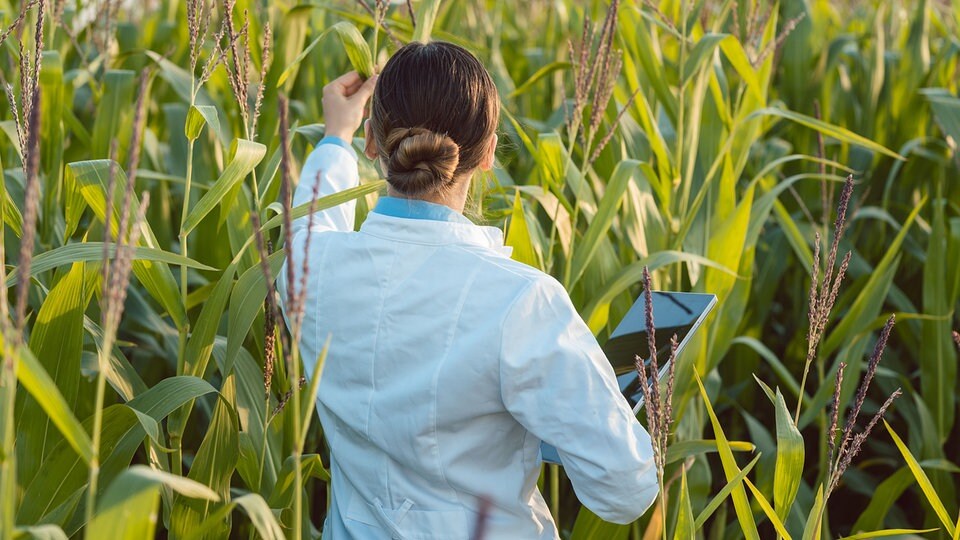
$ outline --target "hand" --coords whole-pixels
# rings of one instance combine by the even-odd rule
[[[356,71],[351,71],[343,75],[326,85],[323,89],[322,105],[325,117],[325,135],[338,137],[349,143],[363,120],[364,106],[373,93],[377,78],[377,74],[364,81]]]

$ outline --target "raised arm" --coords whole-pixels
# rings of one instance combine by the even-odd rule
[[[318,198],[357,186],[359,182],[356,153],[349,144],[362,121],[364,105],[372,94],[376,77],[363,81],[357,73],[352,71],[327,84],[323,90],[323,106],[325,117],[325,136],[307,159],[302,169],[299,182],[292,199],[293,206],[310,203],[319,181]],[[312,230],[316,232],[353,230],[355,206],[355,200],[316,213],[312,220]],[[292,237],[304,232],[311,218],[304,216],[292,222]]]
[[[311,201],[318,183],[317,196],[321,197],[357,186],[359,182],[357,155],[349,143],[362,122],[364,106],[373,92],[376,77],[363,81],[356,72],[350,72],[326,85],[323,91],[323,106],[326,124],[325,136],[306,160],[301,173],[299,183],[293,194],[292,203],[294,207]],[[312,259],[318,255],[315,243],[308,247],[306,241],[308,224],[314,234],[332,231],[353,231],[355,202],[351,201],[316,213],[312,219],[307,215],[291,222],[290,245],[285,246],[288,255],[277,281],[284,318],[288,317],[286,300],[290,286],[300,287],[304,258]],[[319,338],[313,333],[305,332],[300,343],[305,360],[315,358],[320,346]],[[316,303],[308,285],[304,307],[305,327],[312,328],[310,323],[315,315],[311,309]],[[288,283],[288,264],[294,283]],[[307,368],[309,374],[312,368],[310,363]]]
[[[612,368],[589,329],[575,310],[562,286],[550,277],[535,282],[514,302],[505,319],[501,348],[501,394],[508,411],[531,433],[556,448],[577,495],[583,504],[603,519],[617,523],[629,523],[639,518],[655,499],[658,489],[650,437],[635,417],[620,391]]]

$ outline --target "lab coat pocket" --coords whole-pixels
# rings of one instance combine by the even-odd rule
[[[387,507],[378,497],[371,504],[357,497],[351,497],[344,516],[346,519],[360,522],[372,526],[380,528],[393,540],[467,540],[469,536],[467,514],[463,509],[444,510],[443,511],[418,509],[412,500],[407,499],[396,509]]]

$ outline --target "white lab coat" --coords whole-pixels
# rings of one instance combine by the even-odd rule
[[[540,442],[555,445],[580,502],[604,519],[624,524],[635,520],[652,504],[658,491],[650,438],[619,392],[613,370],[561,285],[549,275],[510,259],[500,229],[474,225],[460,215],[457,221],[409,219],[371,212],[358,232],[353,232],[355,204],[349,203],[315,214],[310,245],[305,246],[308,217],[294,221],[291,254],[298,285],[304,254],[309,266],[301,348],[307,377],[315,377],[313,361],[329,335],[331,339],[316,406],[331,451],[332,499],[324,530],[324,539],[467,539],[473,536],[482,499],[488,501],[484,539],[555,539],[559,534],[536,484],[541,467]],[[322,171],[320,196],[358,185],[356,154],[336,144],[319,144],[304,165],[293,204],[309,202],[318,171]],[[280,272],[281,299],[287,286],[285,270]]]

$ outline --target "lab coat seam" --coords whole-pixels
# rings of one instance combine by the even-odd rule
[[[432,425],[440,474],[444,483],[457,499],[458,504],[463,508],[463,503],[459,491],[454,488],[447,477],[446,469],[441,452],[439,430],[437,425],[439,388],[438,383],[441,371],[449,360],[450,356],[450,348],[453,340],[456,335],[456,329],[462,316],[462,311],[470,290],[476,278],[477,272],[475,269],[469,276],[467,282],[461,290],[456,311],[458,319],[450,326],[451,330],[445,344],[445,349],[442,362],[437,367],[434,373],[432,383],[433,393]]]
[[[504,338],[505,330],[515,307],[527,294],[534,287],[537,281],[531,280],[520,290],[507,307],[500,322],[500,334],[498,356],[498,382],[500,399],[508,413],[513,414],[507,406],[503,394],[503,371],[504,345]]]

